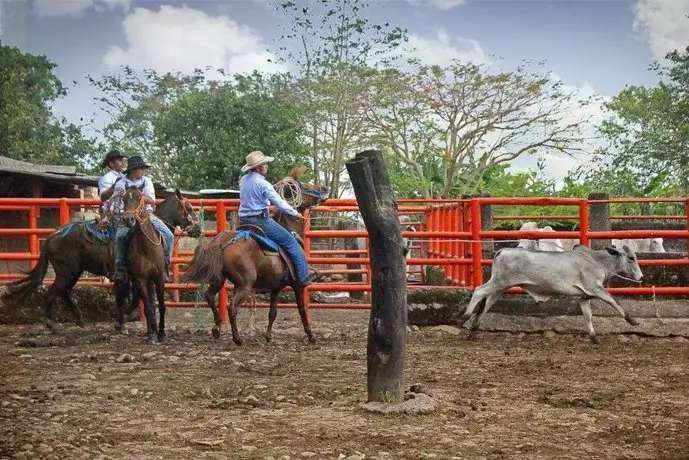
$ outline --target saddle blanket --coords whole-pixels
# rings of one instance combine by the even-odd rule
[[[107,244],[116,239],[116,235],[117,229],[111,221],[106,228],[98,227],[95,221],[75,221],[60,228],[56,231],[63,234],[63,236],[67,236],[76,225],[84,225],[88,233],[99,241]],[[162,238],[162,242],[164,249],[167,249],[167,242]],[[159,236],[161,233],[154,229]]]
[[[77,226],[84,226],[91,235],[101,242],[107,243],[115,239],[116,229],[113,225],[110,225],[106,228],[100,228],[96,226],[96,222],[92,221],[74,221],[58,229],[55,233],[60,233],[64,236],[66,236]]]
[[[273,252],[278,252],[279,247],[277,243],[270,239],[264,236],[250,230],[239,230],[233,238],[225,244],[228,245],[246,238],[253,238],[260,246]]]

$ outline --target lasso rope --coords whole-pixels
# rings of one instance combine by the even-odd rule
[[[301,187],[298,181],[292,177],[289,176],[284,178],[276,184],[274,186],[277,193],[294,208],[299,208],[303,203],[303,199],[301,191]],[[285,191],[289,190],[290,194],[290,198],[286,198]]]

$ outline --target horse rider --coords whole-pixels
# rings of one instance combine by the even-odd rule
[[[143,186],[142,193],[145,209],[148,213],[151,224],[160,234],[166,243],[164,247],[165,255],[165,272],[166,282],[169,282],[169,271],[174,240],[174,236],[165,223],[152,213],[155,202],[155,191],[152,180],[145,175],[150,167],[140,156],[131,156],[128,161],[124,176],[115,183],[113,196],[108,203],[108,207],[115,206],[120,203],[126,187],[139,187]],[[115,281],[126,281],[126,276],[124,260],[131,234],[131,230],[122,224],[117,228],[115,249],[116,253],[115,269]]]
[[[126,156],[116,149],[113,149],[107,153],[101,164],[101,168],[110,167],[109,171],[99,178],[98,183],[98,193],[102,203],[106,201],[111,197],[115,183],[123,176],[122,172]],[[103,209],[101,206],[101,218],[98,223],[98,226],[105,227],[109,221],[107,214],[103,213]]]
[[[275,242],[285,250],[293,263],[295,268],[299,283],[303,286],[307,286],[313,283],[318,274],[315,273],[309,274],[309,268],[302,248],[294,236],[287,230],[272,219],[269,214],[269,208],[271,204],[284,213],[304,220],[306,219],[282,198],[265,178],[268,171],[268,164],[275,159],[259,151],[254,151],[247,155],[245,164],[240,171],[245,174],[240,178],[240,204],[238,212],[240,220],[240,225],[251,225],[261,228],[267,237]]]

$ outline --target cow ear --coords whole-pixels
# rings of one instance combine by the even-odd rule
[[[609,254],[614,255],[622,255],[622,253],[620,251],[613,247],[606,247],[606,251],[607,250]]]

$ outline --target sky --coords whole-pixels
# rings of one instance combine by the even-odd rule
[[[647,69],[654,60],[661,60],[668,51],[689,46],[689,0],[373,0],[365,15],[374,23],[389,23],[409,30],[408,54],[428,64],[446,64],[453,58],[485,64],[494,69],[511,70],[524,60],[546,61],[546,67],[569,88],[604,101],[615,95],[627,85],[654,85],[657,81],[657,74]],[[46,55],[59,66],[54,71],[70,88],[68,96],[56,102],[55,113],[75,123],[90,119],[97,108],[92,99],[98,94],[85,82],[85,76],[117,71],[121,65],[165,71],[188,71],[209,65],[231,71],[280,71],[291,65],[276,63],[274,52],[280,45],[279,38],[289,24],[286,17],[275,9],[271,0],[204,0],[170,1],[148,0],[0,0],[0,40],[30,53]],[[587,156],[574,157],[552,157],[546,160],[546,175],[561,179],[569,169],[587,161]],[[572,117],[584,117],[595,123],[606,116],[599,103],[584,109],[572,106]],[[523,157],[513,163],[513,170],[534,168],[537,158]],[[101,113],[96,120],[103,123],[107,118]],[[309,0],[293,0],[299,4],[309,4]],[[588,151],[596,145],[586,145]]]

